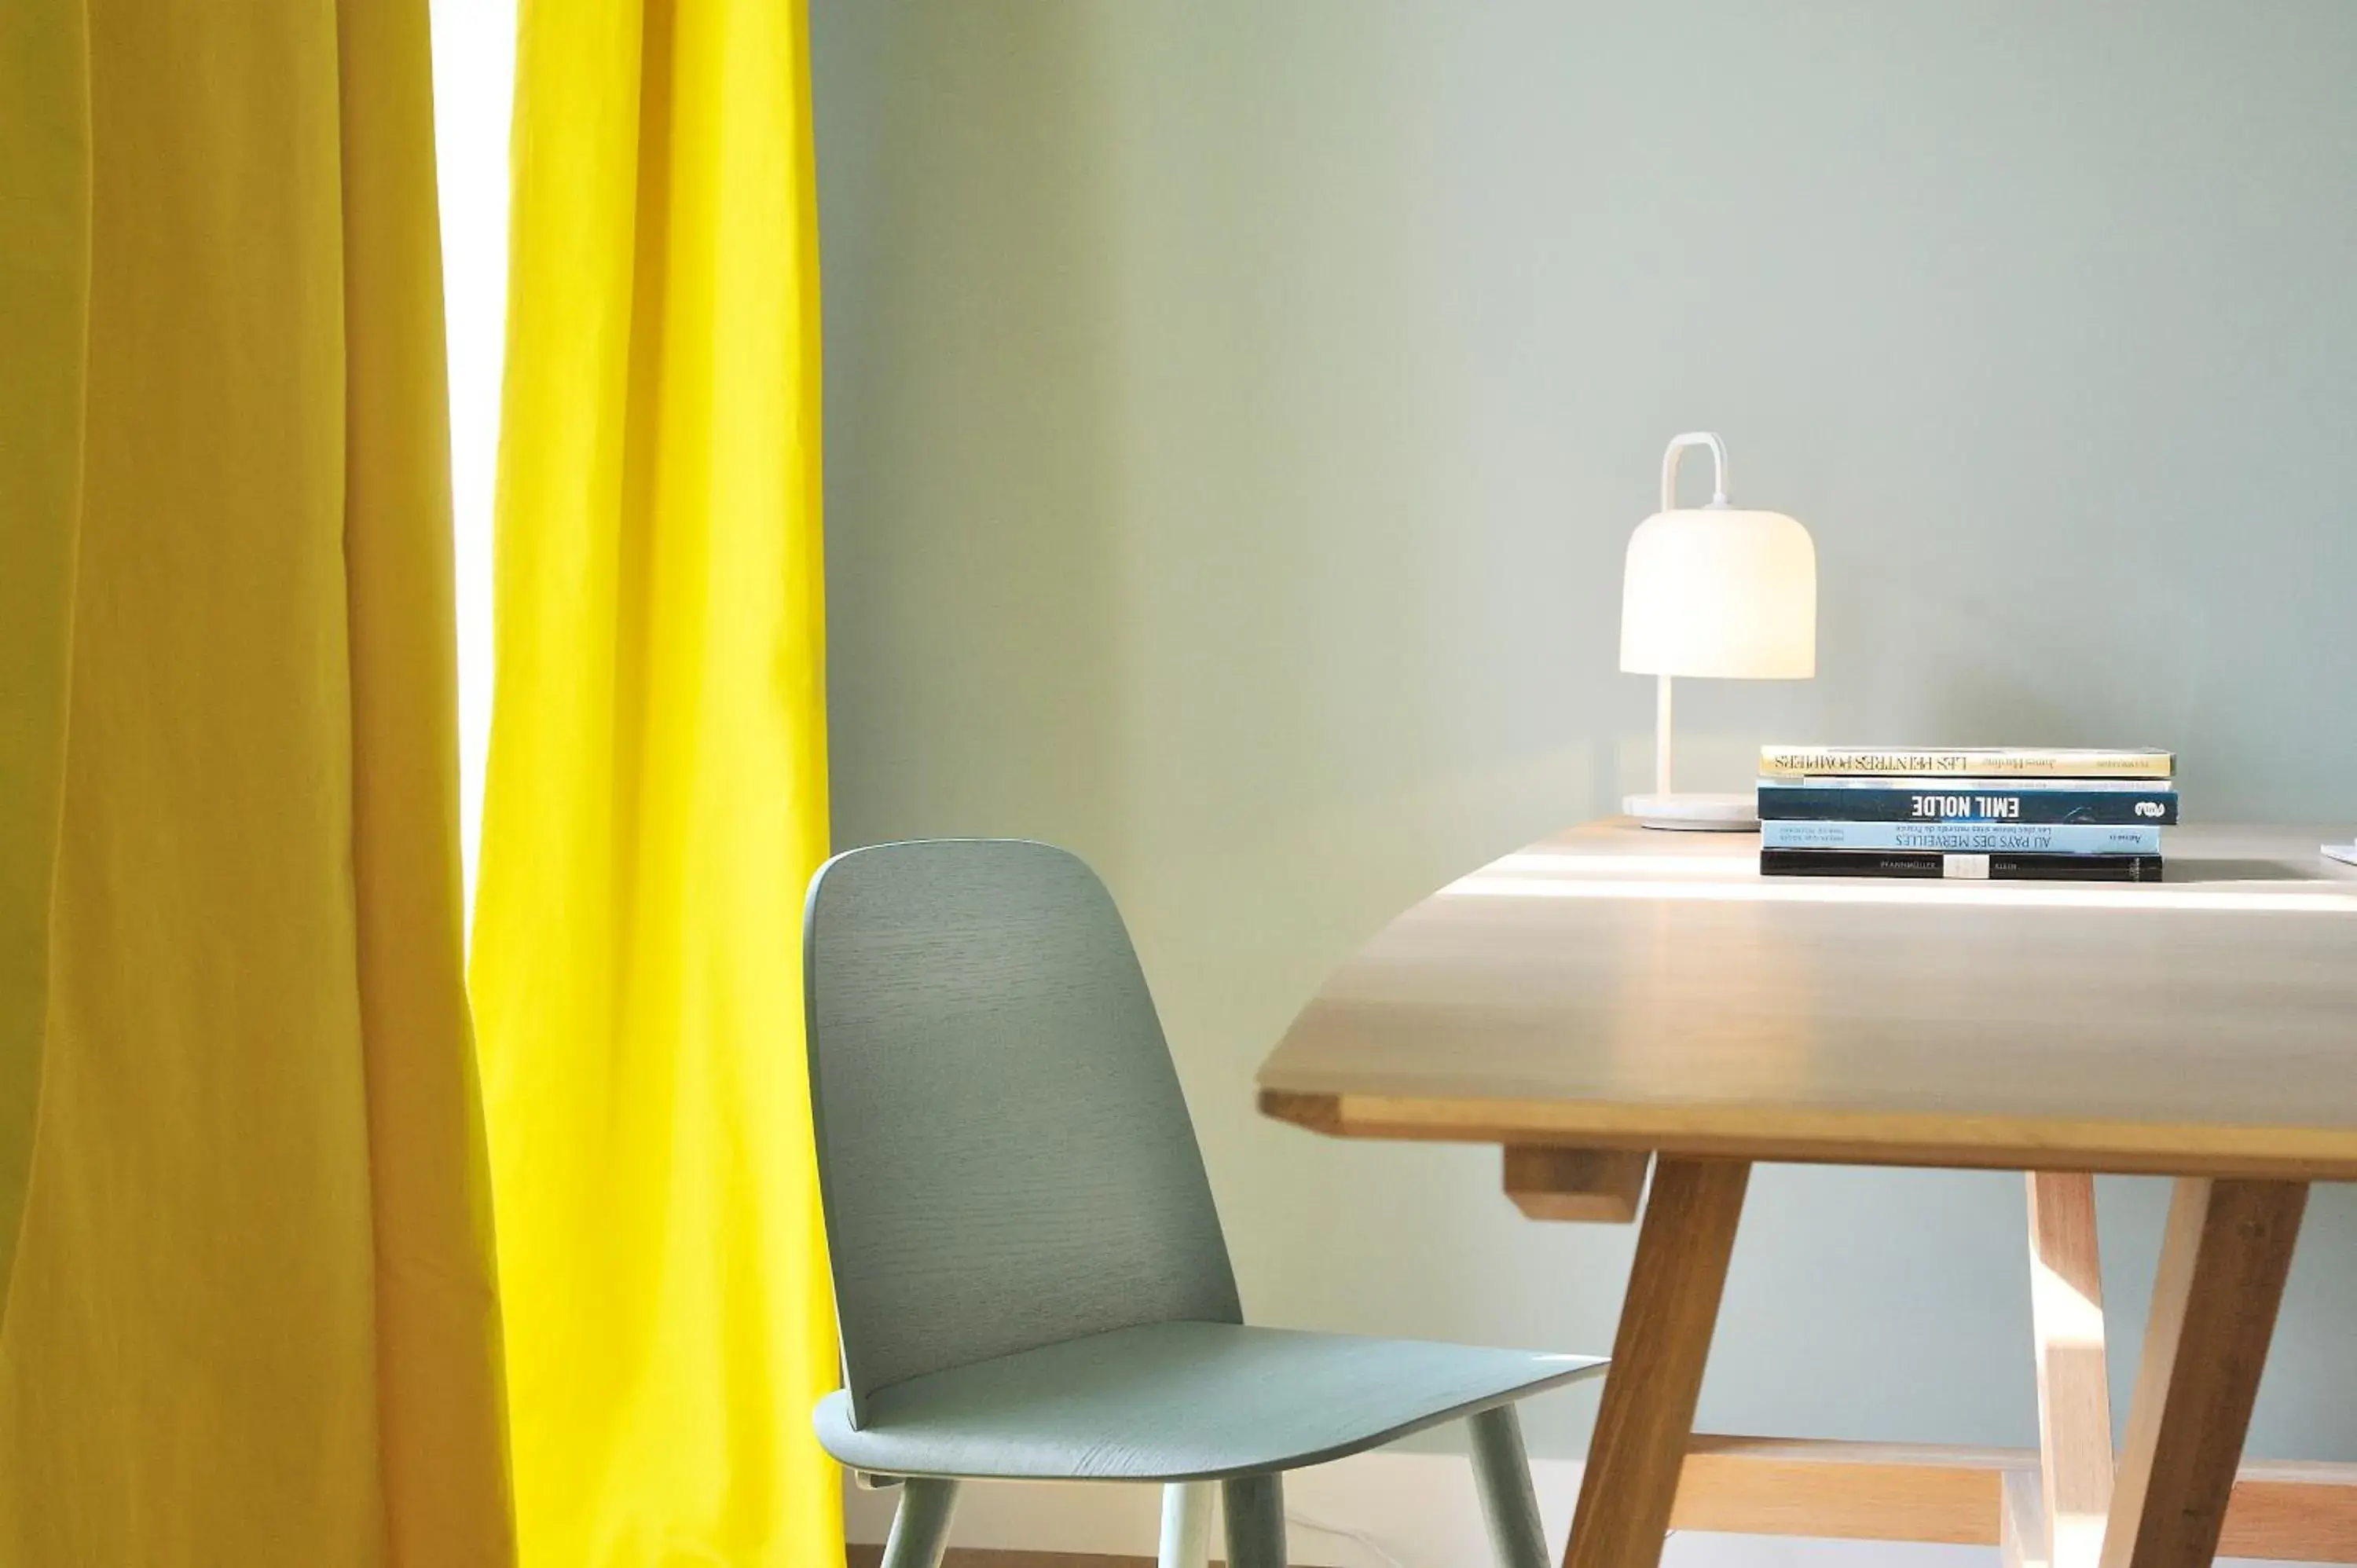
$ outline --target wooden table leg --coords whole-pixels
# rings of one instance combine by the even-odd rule
[[[2113,1491],[2114,1464],[2093,1181],[2086,1173],[2029,1173],[2027,1178],[2033,1311],[2040,1432],[2041,1520],[2048,1533],[2038,1552],[2053,1568],[2097,1568]]]
[[[1999,1546],[2000,1568],[2051,1568],[2049,1543],[2050,1530],[2043,1510],[2040,1475],[2027,1471],[2007,1471],[2001,1478]]]
[[[2171,1205],[2102,1560],[2102,1568],[2204,1568],[2213,1558],[2308,1196],[2305,1182],[2179,1178]]]
[[[1656,1164],[1565,1561],[1565,1568],[1652,1568],[1658,1563],[1672,1511],[1749,1173],[1749,1163],[1662,1157]]]

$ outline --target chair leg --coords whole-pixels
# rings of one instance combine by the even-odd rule
[[[1213,1482],[1169,1482],[1163,1487],[1160,1544],[1157,1568],[1209,1568],[1212,1507],[1215,1490]]]
[[[901,1496],[879,1568],[938,1568],[947,1541],[957,1489],[956,1481],[931,1477],[908,1477],[903,1484]]]
[[[1516,1408],[1508,1403],[1479,1412],[1469,1419],[1473,1461],[1485,1517],[1498,1568],[1551,1568]]]
[[[1286,1537],[1280,1477],[1275,1472],[1229,1479],[1221,1483],[1223,1494],[1228,1568],[1286,1568]]]

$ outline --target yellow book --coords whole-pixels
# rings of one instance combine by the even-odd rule
[[[1760,772],[1762,777],[1781,779],[1814,776],[2024,777],[2147,779],[2165,779],[2173,777],[2174,754],[2158,749],[1986,748],[1924,748],[1835,747],[1770,745],[1760,747]]]

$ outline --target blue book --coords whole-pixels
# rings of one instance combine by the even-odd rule
[[[2023,824],[1961,822],[1944,822],[1797,821],[1769,819],[1760,823],[1763,849],[1801,849],[2063,854],[2158,854],[2161,830],[2156,826],[2121,826],[2085,824]]]
[[[1858,779],[1762,780],[1758,787],[1758,814],[1764,820],[1915,822],[1983,822],[2009,825],[2081,824],[2169,826],[2179,822],[2178,794],[2169,785],[2115,784],[2104,781],[2058,780],[2051,785],[1999,779],[1915,780]]]

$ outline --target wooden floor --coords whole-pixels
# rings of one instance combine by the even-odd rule
[[[1085,1554],[952,1548],[944,1556],[944,1568],[1153,1568],[1152,1558]],[[854,1545],[847,1547],[847,1568],[878,1568],[882,1548],[872,1545]]]

